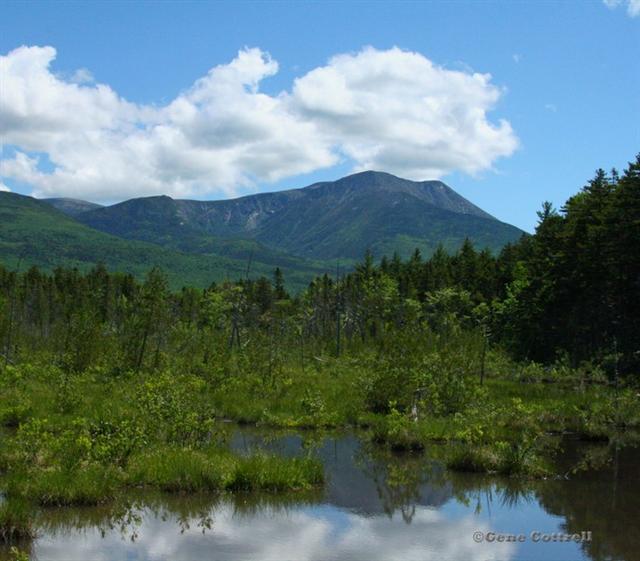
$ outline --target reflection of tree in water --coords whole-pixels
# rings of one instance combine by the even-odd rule
[[[475,508],[476,513],[483,511],[490,512],[493,507],[514,509],[525,503],[537,501],[549,514],[565,518],[560,530],[569,534],[592,530],[593,541],[582,544],[583,552],[594,561],[616,560],[640,561],[640,511],[638,499],[640,494],[640,448],[624,447],[614,438],[609,445],[585,446],[580,443],[578,455],[568,450],[557,470],[569,476],[546,480],[529,480],[447,471],[436,461],[431,461],[422,455],[398,455],[363,446],[358,459],[359,465],[374,482],[385,511],[390,518],[398,510],[405,522],[410,523],[421,500],[421,488],[427,484],[432,490],[449,486],[455,499],[461,503]],[[585,470],[574,473],[571,469],[579,465]]]
[[[439,489],[445,486],[447,482],[443,477],[443,470],[436,464],[420,454],[400,454],[385,450],[377,449],[371,445],[363,445],[356,454],[355,460],[364,472],[374,483],[384,511],[390,519],[398,510],[406,524],[411,523],[416,511],[416,505],[420,503],[421,493],[421,487],[428,482],[431,488]]]
[[[593,541],[582,544],[583,552],[595,561],[618,559],[629,561],[640,561],[640,510],[639,506],[640,488],[640,448],[623,448],[615,438],[607,445],[589,447],[583,455],[583,466],[593,470],[572,475],[569,480],[542,482],[538,488],[537,497],[541,505],[551,514],[564,517],[563,531],[574,533],[591,530],[593,534]]]
[[[143,508],[138,501],[125,501],[121,500],[110,504],[93,507],[66,507],[46,508],[37,512],[35,516],[35,524],[39,535],[44,533],[50,536],[62,535],[95,529],[104,537],[109,533],[116,532],[120,533],[122,537],[134,541],[138,538],[138,530],[142,522]]]
[[[448,472],[447,476],[454,489],[454,495],[457,501],[467,506],[475,505],[474,511],[477,515],[484,511],[490,514],[493,507],[514,509],[521,505],[529,503],[535,500],[535,491],[536,481],[490,475],[453,472]]]
[[[97,530],[103,538],[109,533],[116,531],[124,538],[135,542],[138,537],[138,529],[142,522],[142,509],[136,502],[126,501],[117,501],[111,504],[92,507],[67,507],[45,508],[34,511],[34,526],[36,530],[36,540],[23,540],[14,544],[31,559],[33,554],[34,545],[38,538],[44,534],[52,537],[93,530]],[[10,552],[10,547],[0,545],[0,561],[8,561],[16,558]]]
[[[446,470],[441,462],[424,454],[406,453],[400,454],[378,449],[372,446],[363,445],[357,454],[356,461],[366,475],[374,482],[385,513],[391,518],[395,512],[399,511],[404,521],[409,524],[414,517],[417,504],[427,504],[431,506],[441,506],[441,501],[433,501],[434,495],[440,498],[453,496],[458,502],[467,506],[475,505],[476,515],[484,510],[491,511],[492,506],[515,508],[519,504],[531,502],[535,498],[534,487],[531,482],[510,478],[499,477],[483,474],[459,473]],[[425,500],[425,492],[429,494],[430,500]]]
[[[140,537],[140,530],[144,519],[151,516],[163,521],[173,520],[182,534],[196,527],[204,534],[209,531],[215,531],[215,511],[229,504],[232,508],[234,517],[250,517],[266,510],[273,512],[284,512],[295,506],[318,504],[322,496],[319,490],[281,494],[275,495],[255,493],[240,494],[219,494],[171,495],[153,492],[139,492],[133,500],[118,500],[111,504],[92,507],[62,507],[37,510],[35,517],[35,525],[38,535],[46,534],[51,537],[62,536],[74,533],[97,530],[103,538],[112,533],[116,532],[124,539],[134,542]],[[30,553],[33,547],[33,541],[25,541],[16,545],[23,551]],[[12,559],[8,548],[0,548],[0,561]]]

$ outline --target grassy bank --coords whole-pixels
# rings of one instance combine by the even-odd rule
[[[282,492],[308,490],[323,483],[321,463],[310,457],[290,459],[262,454],[240,456],[230,451],[224,426],[216,422],[209,382],[192,375],[173,376],[167,373],[126,374],[115,378],[97,369],[71,375],[49,364],[33,363],[16,367],[9,365],[0,370],[0,417],[4,425],[0,448],[0,490],[5,498],[0,511],[0,539],[7,543],[31,535],[29,507],[44,506],[94,505],[112,502],[135,488],[157,489],[167,492]]]
[[[438,458],[451,469],[531,477],[554,475],[551,459],[560,433],[571,433],[584,439],[606,439],[627,428],[640,426],[640,408],[633,388],[611,388],[590,369],[548,368],[513,363],[493,350],[488,357],[483,384],[475,372],[476,364],[469,357],[469,340],[462,337],[440,347],[437,341],[419,341],[397,351],[385,349],[375,353],[365,349],[336,358],[328,355],[315,356],[303,363],[286,358],[266,376],[259,365],[238,353],[204,370],[169,367],[155,371],[121,372],[98,366],[74,374],[54,365],[45,354],[19,366],[5,365],[0,370],[0,418],[4,426],[0,449],[0,487],[6,498],[0,513],[0,537],[7,543],[33,534],[29,511],[35,506],[95,505],[113,502],[135,488],[177,493],[264,491],[274,493],[308,490],[323,484],[322,465],[311,455],[296,459],[259,454],[240,456],[229,451],[229,424],[216,422],[223,418],[275,427],[359,427],[375,446],[396,450],[422,450],[439,441]]]
[[[157,368],[119,370],[109,356],[82,370],[70,370],[64,361],[46,352],[32,352],[30,359],[0,366],[0,418],[5,436],[0,440],[0,488],[7,499],[2,515],[2,539],[8,541],[31,531],[22,504],[45,506],[93,505],[111,502],[132,489],[156,489],[168,493],[305,491],[322,484],[322,468],[311,452],[307,457],[291,459],[261,454],[244,457],[233,453],[228,445],[229,427],[221,419],[290,428],[358,427],[378,447],[396,450],[422,450],[439,441],[439,459],[451,469],[531,477],[553,475],[552,458],[560,434],[571,433],[583,439],[609,439],[624,430],[640,426],[640,404],[634,387],[610,387],[601,371],[587,364],[575,369],[559,362],[551,367],[513,362],[497,349],[489,349],[482,364],[479,360],[482,343],[475,332],[456,331],[440,334],[427,331],[388,336],[376,345],[355,345],[337,357],[329,353],[298,354],[255,342],[238,350],[221,349],[206,363],[191,364],[189,354],[159,356]]]
[[[309,458],[288,459],[260,454],[248,457],[239,457],[227,451],[212,450],[206,451],[176,448],[158,448],[133,456],[125,468],[119,469],[98,465],[79,466],[72,468],[53,467],[46,469],[35,469],[12,472],[4,478],[5,491],[11,505],[12,499],[29,500],[43,506],[65,506],[96,505],[111,501],[128,487],[157,489],[168,492],[254,491],[280,492],[305,490],[323,483],[321,464]]]

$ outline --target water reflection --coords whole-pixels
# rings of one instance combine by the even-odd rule
[[[368,517],[336,509],[322,508],[285,510],[272,506],[266,506],[249,514],[238,510],[235,505],[223,499],[204,517],[198,513],[192,517],[179,516],[173,509],[176,504],[153,508],[145,507],[136,514],[140,522],[123,534],[118,531],[102,533],[95,527],[69,528],[59,524],[54,528],[50,526],[34,548],[38,559],[69,561],[132,559],[160,560],[173,559],[260,560],[264,561],[395,560],[430,560],[455,559],[472,561],[510,559],[514,549],[510,543],[495,547],[488,544],[474,544],[470,537],[477,528],[488,532],[489,526],[484,522],[479,524],[470,516],[451,521],[436,509],[417,507],[410,526],[400,518]]]
[[[231,440],[232,446],[241,453],[264,447],[285,455],[316,454],[322,459],[329,479],[325,489],[314,493],[279,496],[264,495],[180,496],[149,494],[130,497],[128,502],[109,507],[43,510],[37,518],[41,536],[32,544],[23,544],[23,549],[31,548],[38,560],[194,560],[327,561],[392,560],[485,561],[618,559],[636,561],[640,551],[638,450],[627,448],[607,457],[599,446],[586,449],[593,457],[613,458],[600,464],[599,469],[558,480],[532,482],[447,472],[437,460],[437,449],[426,455],[397,456],[362,444],[353,434],[325,436],[267,435],[254,431],[240,431]],[[550,544],[474,543],[473,532],[528,533],[532,530],[578,532],[591,529],[594,540],[589,544],[561,543]],[[569,446],[562,458],[567,474],[585,452],[585,447]]]
[[[599,469],[581,473],[578,478],[567,483],[555,481],[540,486],[536,497],[547,513],[562,517],[562,530],[572,533],[579,529],[591,529],[598,538],[584,545],[585,554],[595,561],[613,560],[640,561],[640,450],[636,448],[621,448],[614,442],[609,454],[604,446],[592,446],[586,452],[598,459]],[[584,456],[585,450],[571,449],[563,459],[568,463],[579,455]]]

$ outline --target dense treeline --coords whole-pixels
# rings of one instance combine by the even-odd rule
[[[638,370],[640,357],[640,154],[620,178],[614,169],[609,176],[602,170],[576,195],[569,199],[558,214],[548,203],[543,206],[535,236],[520,244],[517,266],[512,273],[507,296],[501,309],[504,337],[520,355],[547,361],[559,350],[566,352],[574,360],[594,359],[600,362],[616,362],[620,353],[620,366],[627,371]]]
[[[0,330],[4,358],[8,363],[22,353],[46,350],[53,352],[61,365],[76,373],[108,357],[110,365],[121,370],[159,367],[167,353],[180,353],[205,366],[214,354],[256,344],[270,353],[269,364],[275,363],[277,353],[293,345],[302,353],[342,352],[385,339],[392,334],[424,329],[440,332],[458,328],[474,330],[490,341],[504,345],[516,358],[546,362],[567,358],[574,364],[591,360],[610,369],[632,372],[640,361],[640,157],[620,176],[599,170],[593,179],[558,212],[545,202],[535,234],[505,247],[499,255],[475,250],[469,240],[452,256],[440,248],[427,260],[417,250],[407,262],[395,255],[376,264],[368,253],[352,272],[317,278],[301,295],[289,295],[281,272],[276,270],[273,279],[242,280],[202,290],[187,288],[172,294],[161,271],[153,270],[142,285],[129,275],[108,272],[99,266],[87,274],[61,269],[48,276],[35,269],[19,274],[0,268]]]

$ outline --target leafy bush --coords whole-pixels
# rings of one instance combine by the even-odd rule
[[[388,413],[390,409],[390,402],[394,402],[397,409],[404,413],[411,411],[424,415],[446,415],[462,410],[481,395],[477,373],[479,369],[477,349],[465,347],[459,348],[453,340],[447,340],[445,345],[440,345],[439,339],[428,333],[420,338],[408,336],[402,337],[390,337],[377,355],[369,359],[367,371],[362,377],[362,386],[365,392],[367,406],[370,411],[378,413]]]
[[[214,420],[211,412],[207,413],[202,405],[202,396],[206,383],[199,378],[192,376],[172,376],[166,373],[162,373],[143,383],[136,394],[136,404],[139,414],[139,418],[145,421],[147,434],[163,442],[184,445],[200,445],[206,443],[211,437],[214,426]]]

